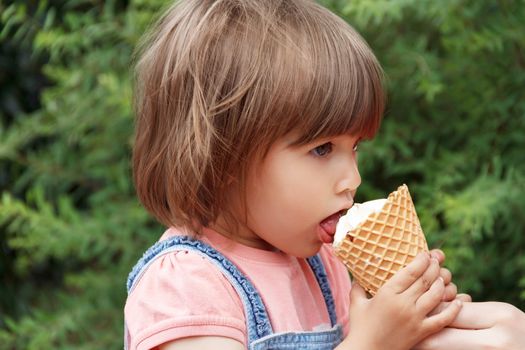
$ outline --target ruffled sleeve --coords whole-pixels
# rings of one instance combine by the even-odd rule
[[[129,349],[150,349],[169,341],[192,336],[219,336],[231,338],[245,344],[246,340],[246,327],[242,303],[235,290],[229,282],[215,266],[205,258],[191,251],[181,251],[168,253],[156,259],[146,270],[127,299],[125,309],[125,321],[129,337]]]

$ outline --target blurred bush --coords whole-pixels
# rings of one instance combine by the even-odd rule
[[[2,103],[0,122],[0,177],[1,181],[0,216],[0,243],[2,248],[0,302],[0,349],[40,349],[63,348],[86,349],[116,349],[122,347],[122,313],[127,273],[146,247],[155,241],[161,229],[142,209],[135,198],[130,173],[130,152],[133,130],[131,103],[130,61],[135,44],[161,3],[149,1],[15,1],[2,7],[1,47],[18,47],[18,54],[33,60],[45,77],[47,86],[28,86],[32,94],[39,88],[39,107],[31,113],[21,107],[14,112]],[[2,91],[17,91],[6,96],[24,105],[21,77],[36,75],[24,66],[16,65],[1,70],[17,78],[2,81]],[[14,60],[11,52],[2,51],[2,60]]]
[[[132,52],[141,34],[166,1],[37,0],[0,2],[0,286],[0,349],[117,349],[122,347],[122,313],[127,273],[144,249],[157,239],[162,230],[138,204],[132,188],[129,159],[133,132],[130,71]],[[372,46],[388,75],[389,105],[379,137],[361,147],[362,188],[358,200],[382,197],[402,183],[408,183],[431,245],[445,250],[456,284],[479,300],[498,299],[525,308],[525,199],[525,101],[522,96],[525,85],[525,8],[517,1],[502,1],[322,0],[324,4],[354,25]]]

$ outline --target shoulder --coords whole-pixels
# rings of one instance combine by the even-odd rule
[[[158,257],[148,266],[128,296],[125,307],[125,320],[130,340],[131,349],[140,349],[139,343],[154,347],[167,341],[190,336],[219,336],[232,338],[244,342],[245,325],[243,308],[242,303],[235,290],[217,267],[206,258],[195,252],[182,250],[169,252]]]

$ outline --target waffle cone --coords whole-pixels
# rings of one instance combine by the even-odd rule
[[[374,213],[356,227],[348,232],[344,239],[335,249],[336,255],[341,259],[357,282],[372,295],[376,294],[378,289],[398,271],[412,261],[417,254],[422,251],[428,251],[428,246],[407,186],[403,185],[388,196],[386,203],[380,212]]]

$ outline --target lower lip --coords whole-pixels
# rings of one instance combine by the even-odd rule
[[[331,234],[326,231],[319,225],[317,228],[318,234],[318,236],[321,242],[326,243],[333,243],[334,237],[335,236]]]

